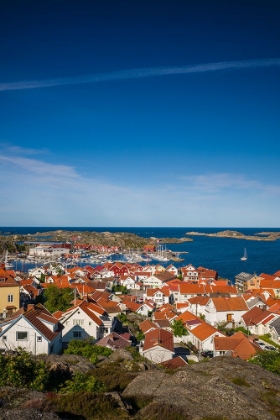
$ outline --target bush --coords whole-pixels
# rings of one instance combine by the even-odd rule
[[[0,353],[0,386],[11,386],[21,388],[27,388],[39,391],[43,391],[47,389],[49,380],[49,374],[46,365],[43,361],[37,361],[27,352],[19,347],[16,354],[5,356]]]
[[[126,412],[120,408],[116,400],[109,395],[90,393],[92,392],[79,392],[74,394],[60,395],[53,400],[55,410],[61,417],[68,418],[78,419],[80,418],[94,420],[125,420],[129,418]],[[71,414],[76,416],[72,417]],[[84,417],[77,417],[82,416]]]
[[[108,348],[101,346],[96,346],[92,344],[90,340],[71,340],[68,345],[67,349],[63,352],[66,354],[72,354],[79,355],[89,360],[91,363],[96,364],[98,361],[98,356],[100,355],[108,357],[112,354],[112,350]]]
[[[103,382],[95,378],[94,376],[81,373],[77,373],[72,379],[68,380],[66,380],[64,384],[60,390],[61,393],[69,393],[85,391],[88,392],[100,392],[105,390],[105,386],[104,386]]]
[[[257,354],[254,358],[250,359],[250,362],[258,365],[262,367],[267,370],[277,374],[280,374],[280,353],[276,351],[264,351],[264,352]]]
[[[126,371],[120,367],[117,363],[110,363],[101,366],[97,369],[95,369],[94,374],[95,377],[104,383],[107,391],[116,391],[120,392],[124,390],[129,383],[135,378],[135,373]]]

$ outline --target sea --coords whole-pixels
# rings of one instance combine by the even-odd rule
[[[109,231],[113,233],[118,232],[129,232],[145,238],[155,237],[159,239],[164,238],[181,238],[190,237],[194,241],[177,244],[166,244],[166,248],[176,252],[184,252],[180,255],[185,260],[182,262],[175,262],[171,261],[164,263],[160,262],[160,264],[166,266],[172,263],[177,267],[181,267],[191,264],[195,267],[202,266],[206,268],[216,270],[218,273],[219,277],[229,279],[231,283],[235,283],[235,276],[242,272],[259,275],[262,273],[273,274],[280,269],[280,239],[273,241],[264,241],[240,239],[189,235],[185,234],[188,232],[208,233],[215,233],[226,230],[232,230],[237,231],[247,236],[252,236],[260,234],[262,232],[280,232],[280,228],[238,228],[224,227],[214,228],[180,227],[0,227],[0,235],[22,235],[59,230],[101,232]],[[248,258],[246,261],[240,261],[246,247]],[[79,263],[80,267],[87,263]],[[150,263],[159,263],[159,261],[153,261]]]

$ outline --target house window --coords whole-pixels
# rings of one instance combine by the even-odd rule
[[[0,282],[5,282],[5,278],[0,278]]]
[[[92,325],[92,322],[89,322],[89,325]]]
[[[8,296],[8,302],[13,302],[13,296],[14,295],[10,294]]]
[[[80,338],[82,337],[82,332],[80,331],[73,331],[73,338],[77,338],[75,339]]]
[[[84,325],[84,320],[80,319],[75,319],[77,320],[73,320],[73,325]]]
[[[7,340],[7,336],[3,336],[3,340]]]
[[[23,332],[18,331],[17,333],[16,331],[16,340],[19,341],[27,341],[28,339],[28,332],[22,331]]]
[[[42,336],[37,336],[37,342],[42,342]]]
[[[234,314],[227,314],[227,321],[230,322],[232,321],[232,315]]]

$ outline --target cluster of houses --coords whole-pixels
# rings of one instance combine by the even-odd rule
[[[138,345],[140,354],[156,363],[164,363],[177,365],[186,361],[177,358],[176,347],[181,343],[187,343],[200,353],[206,350],[212,351],[214,356],[225,355],[242,358],[246,360],[263,350],[254,339],[260,335],[269,334],[274,343],[280,345],[280,270],[272,275],[263,273],[258,276],[242,273],[236,276],[236,284],[232,285],[228,280],[219,278],[217,271],[188,264],[179,270],[172,264],[165,268],[161,264],[141,266],[137,263],[107,262],[103,265],[67,268],[58,265],[38,268],[29,271],[29,277],[24,279],[12,270],[0,269],[0,351],[12,350],[20,346],[35,354],[43,354],[60,353],[71,340],[91,338],[95,344],[109,347],[113,349],[135,345],[135,339],[128,330],[124,330],[119,320],[121,314],[135,313],[142,316],[142,322],[138,325],[144,337]],[[73,292],[72,306],[64,312],[51,313],[41,304],[34,303],[37,297],[52,285],[62,288],[70,288]],[[175,321],[180,321],[185,328],[186,333],[182,336],[175,336],[172,327]],[[114,286],[126,286],[130,294],[113,293]],[[246,334],[239,331],[230,336],[222,332],[242,326]]]

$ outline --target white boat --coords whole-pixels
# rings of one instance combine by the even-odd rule
[[[243,261],[246,261],[248,257],[246,248],[244,248],[244,254],[242,258],[241,256],[241,260]]]
[[[8,251],[6,251],[4,261],[6,271],[7,270],[13,269],[14,265],[10,262],[9,261],[8,255]]]

